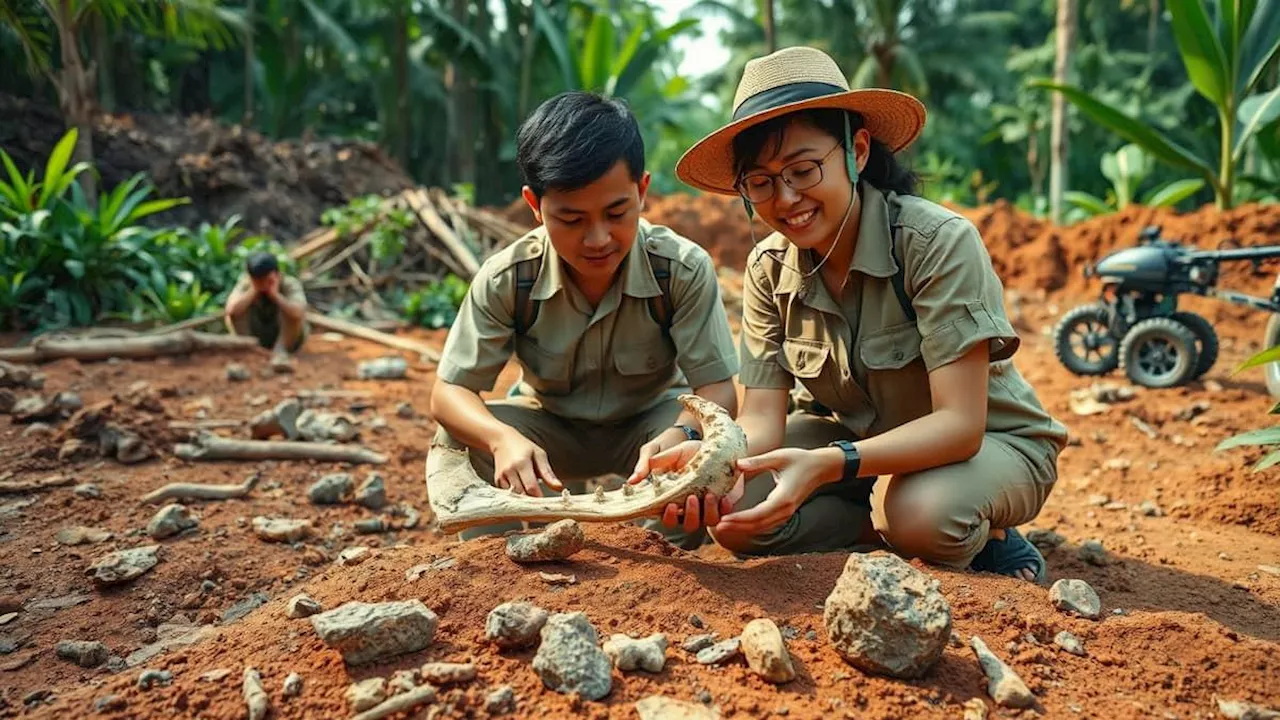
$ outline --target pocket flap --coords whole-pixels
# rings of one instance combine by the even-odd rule
[[[884,328],[868,334],[861,339],[860,356],[865,366],[870,369],[878,370],[902,368],[921,356],[921,337],[915,323],[909,322]]]
[[[623,375],[640,375],[657,373],[670,366],[674,358],[674,354],[665,344],[655,343],[651,345],[629,347],[617,349],[614,354],[614,363],[618,372]]]
[[[779,358],[780,364],[794,376],[801,378],[814,378],[820,376],[832,350],[831,344],[817,341],[805,341],[793,339],[788,339],[783,342]]]

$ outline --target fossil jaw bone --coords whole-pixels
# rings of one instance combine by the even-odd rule
[[[426,465],[429,501],[442,531],[453,532],[479,525],[516,521],[544,522],[565,519],[593,522],[621,521],[660,514],[668,503],[682,505],[689,495],[701,497],[710,491],[721,497],[731,490],[736,480],[735,462],[746,454],[746,435],[722,406],[692,394],[682,394],[678,400],[700,419],[705,436],[700,448],[680,472],[655,474],[650,483],[595,494],[548,497],[530,497],[494,487],[477,476],[470,462],[468,449],[432,443]]]

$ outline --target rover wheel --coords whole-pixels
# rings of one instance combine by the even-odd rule
[[[1078,375],[1104,375],[1119,367],[1118,343],[1109,331],[1109,314],[1105,305],[1093,304],[1076,307],[1063,316],[1055,328],[1055,353],[1061,363],[1069,370]]]
[[[1147,319],[1134,324],[1121,342],[1119,354],[1122,366],[1130,380],[1136,384],[1150,388],[1166,388],[1185,384],[1194,376],[1198,364],[1197,338],[1192,329],[1172,318],[1160,317]]]
[[[1172,318],[1182,323],[1192,330],[1197,339],[1197,350],[1198,356],[1197,367],[1191,379],[1199,378],[1212,368],[1219,356],[1219,346],[1218,337],[1215,330],[1208,320],[1202,316],[1189,312],[1174,312]]]

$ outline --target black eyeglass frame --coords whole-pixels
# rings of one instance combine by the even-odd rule
[[[776,180],[780,178],[785,183],[794,190],[800,191],[809,189],[821,183],[825,177],[823,170],[826,161],[834,151],[843,147],[838,141],[824,156],[816,160],[812,159],[804,159],[795,161],[784,166],[779,173],[755,172],[747,173],[740,176],[734,185],[740,195],[749,202],[758,204],[767,201],[773,197],[776,191]],[[813,163],[817,171],[817,180],[800,188],[787,177],[787,173],[796,167],[808,163]],[[751,197],[745,184],[748,177],[764,177],[769,179],[768,191],[765,196],[758,198]]]

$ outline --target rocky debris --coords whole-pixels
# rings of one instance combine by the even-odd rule
[[[349,567],[358,565],[368,558],[372,552],[368,546],[354,546],[346,548],[340,552],[336,561],[340,566]]]
[[[123,710],[127,707],[127,701],[118,695],[108,695],[96,698],[93,705],[95,712],[101,714],[105,714],[118,711]]]
[[[1030,707],[1036,703],[1035,697],[1019,676],[1001,660],[993,654],[982,640],[976,635],[971,638],[970,644],[988,681],[988,694],[997,704],[1008,707],[1023,708]]]
[[[361,712],[377,706],[387,698],[387,681],[381,677],[374,677],[354,683],[349,687],[346,693],[346,699],[354,712]]]
[[[146,529],[147,534],[154,539],[159,540],[167,538],[197,527],[199,521],[191,517],[188,510],[184,505],[175,503],[164,506],[153,517]]]
[[[598,647],[598,634],[584,613],[578,611],[570,613],[557,613],[550,616],[540,631],[541,642],[532,663],[532,667],[548,688],[561,693],[579,693],[584,699],[597,700],[609,695],[612,685],[610,658]]]
[[[37,689],[23,696],[22,701],[23,705],[30,708],[38,704],[52,699],[54,695],[53,691],[49,689]]]
[[[33,366],[16,364],[5,361],[0,361],[0,388],[21,388],[37,390],[44,389],[45,377]]]
[[[83,544],[97,544],[110,539],[115,535],[106,529],[81,526],[74,526],[61,529],[55,535],[55,539],[60,545],[75,546]]]
[[[603,645],[603,651],[610,659],[615,667],[622,671],[629,671],[640,669],[653,673],[661,672],[665,664],[665,652],[669,643],[664,633],[655,633],[643,639],[635,639],[625,634],[613,634]]]
[[[1077,558],[1082,561],[1095,566],[1105,566],[1109,560],[1105,549],[1101,541],[1096,539],[1088,539],[1077,550]]]
[[[253,530],[256,536],[265,541],[291,543],[305,539],[311,535],[312,529],[311,521],[307,519],[291,519],[269,518],[262,516],[256,516],[252,522]]]
[[[689,653],[695,654],[706,648],[715,644],[718,638],[717,634],[712,633],[692,636],[684,641],[681,646],[683,650]]]
[[[300,696],[303,690],[303,679],[297,672],[292,672],[284,679],[282,690],[283,696],[287,698]]]
[[[353,523],[353,530],[359,534],[374,534],[387,531],[387,524],[383,518],[376,517],[374,518],[364,518]]]
[[[421,650],[432,642],[439,621],[437,616],[419,600],[373,603],[349,602],[337,608],[311,616],[310,621],[323,643],[341,653],[345,662],[350,665],[359,665],[377,662],[402,654]]]
[[[689,624],[694,627],[698,629],[704,629],[704,622],[701,617],[696,614],[691,614],[688,619]]]
[[[345,415],[306,409],[299,414],[295,424],[297,434],[296,439],[312,442],[336,442],[343,443],[353,441],[358,437],[359,432],[352,418]]]
[[[637,701],[634,706],[640,720],[715,720],[720,716],[707,706],[657,695],[652,695]]]
[[[1085,581],[1078,579],[1058,579],[1050,589],[1050,599],[1055,608],[1090,619],[1098,619],[1101,615],[1101,602],[1095,590]]]
[[[380,380],[403,379],[407,376],[408,362],[400,356],[384,356],[379,358],[359,362],[357,369],[357,377],[362,380],[376,379]]]
[[[19,612],[13,611],[15,612],[10,612],[0,615],[0,625],[4,625],[10,622],[18,616]]]
[[[987,706],[980,698],[971,698],[963,704],[963,715],[962,720],[986,720],[987,716]]]
[[[388,693],[393,695],[398,693],[411,691],[419,685],[418,674],[415,669],[395,671],[388,681]]]
[[[151,570],[158,562],[159,545],[150,545],[113,552],[100,559],[86,570],[86,574],[92,576],[93,582],[99,587],[111,586],[129,582]]]
[[[428,572],[443,570],[453,567],[456,563],[456,558],[445,556],[434,561],[428,564],[422,564],[416,565],[406,571],[405,576],[406,582],[415,582]]]
[[[58,462],[65,464],[78,462],[90,459],[96,456],[97,452],[95,447],[87,441],[76,439],[65,440],[58,452]]]
[[[1026,536],[1027,540],[1037,547],[1042,552],[1049,552],[1057,548],[1065,542],[1066,538],[1060,534],[1052,530],[1044,529],[1033,529],[1027,531]]]
[[[47,423],[36,422],[29,425],[23,430],[21,434],[23,438],[39,437],[44,438],[50,437],[54,434],[54,430],[52,426]]]
[[[741,650],[741,641],[739,637],[733,637],[700,650],[696,655],[697,662],[704,665],[718,665],[738,655]]]
[[[419,677],[424,681],[436,686],[468,682],[475,679],[478,671],[473,663],[459,663],[433,662],[424,664],[419,670]]]
[[[265,720],[270,713],[270,702],[261,682],[261,676],[258,670],[252,667],[246,667],[243,673],[242,692],[247,708],[247,720]]]
[[[385,482],[381,475],[377,473],[371,473],[365,481],[356,492],[354,500],[357,504],[376,511],[385,507],[387,500]]]
[[[367,425],[370,430],[376,433],[386,433],[391,431],[391,429],[385,418],[381,416],[374,416],[368,420]]]
[[[250,380],[252,376],[247,367],[240,363],[228,363],[225,368],[225,376],[228,381],[235,382],[242,382]]]
[[[501,604],[490,611],[486,619],[486,639],[505,649],[514,649],[530,646],[538,641],[541,631],[548,619],[549,612],[531,603],[522,601],[514,601]]]
[[[223,613],[222,618],[222,623],[227,623],[234,622],[246,616],[254,610],[270,601],[270,597],[266,592],[255,591],[248,596],[234,604]]]
[[[96,641],[63,640],[58,643],[55,649],[56,655],[60,658],[69,660],[84,668],[92,668],[102,664],[106,661],[110,653],[108,648],[103,643]]]
[[[398,417],[404,419],[413,419],[416,415],[415,410],[410,403],[402,401],[403,402],[398,403],[395,409],[395,412]]]
[[[1233,700],[1227,700],[1215,697],[1216,704],[1220,713],[1230,720],[1280,720],[1280,711],[1271,709],[1255,704],[1243,701]]]
[[[507,557],[518,563],[547,562],[566,559],[582,549],[585,543],[585,536],[581,527],[575,520],[565,519],[553,523],[538,533],[508,537],[506,545]]]
[[[1080,640],[1070,632],[1063,630],[1055,635],[1054,640],[1054,644],[1063,650],[1074,655],[1084,657],[1086,653]]]
[[[864,671],[902,678],[921,677],[941,656],[951,633],[951,611],[937,580],[916,569],[896,555],[880,551],[867,554],[852,553],[824,605],[824,620],[831,642],[846,661]]]
[[[354,481],[351,475],[347,473],[333,473],[322,477],[310,486],[307,492],[308,500],[314,505],[332,505],[344,503],[350,499],[354,491]]]
[[[516,707],[516,699],[514,691],[512,687],[508,685],[504,685],[494,689],[485,697],[485,711],[492,715],[498,715],[514,711]]]
[[[171,672],[166,670],[160,670],[146,669],[141,672],[136,683],[138,688],[144,690],[148,690],[156,685],[167,686],[171,684],[173,677]]]
[[[288,602],[286,613],[288,618],[295,619],[299,619],[309,617],[324,611],[320,603],[304,593],[293,596]]]
[[[1212,404],[1206,400],[1198,400],[1180,410],[1173,416],[1175,420],[1186,421],[1190,421],[1207,412],[1212,408]]]
[[[199,680],[206,682],[219,682],[229,676],[232,671],[226,668],[219,668],[204,673],[199,676]]]
[[[131,653],[125,660],[126,667],[136,667],[169,650],[194,644],[212,635],[216,629],[211,625],[198,625],[179,613],[167,622],[160,623],[155,629],[155,640]]]
[[[252,419],[249,424],[250,434],[253,439],[265,440],[281,434],[288,440],[299,440],[298,423],[299,417],[303,411],[300,401],[295,398],[289,398],[279,403],[271,409],[264,411]]]
[[[73,489],[73,493],[78,497],[86,499],[98,499],[102,497],[101,489],[97,484],[90,483],[76,485]]]
[[[350,720],[380,720],[386,717],[414,709],[419,705],[433,701],[436,696],[435,689],[429,685],[423,685],[412,690],[392,697],[378,705],[362,713],[356,715]]]
[[[576,575],[570,574],[565,574],[538,572],[539,578],[544,582],[550,585],[572,585],[577,583],[577,579]]]
[[[1149,517],[1160,517],[1164,515],[1163,511],[1155,501],[1148,499],[1140,503],[1137,510],[1143,515]]]
[[[749,621],[741,633],[741,647],[749,668],[759,676],[769,682],[777,684],[789,682],[795,678],[796,672],[782,635],[776,624],[770,619],[761,618]]]

